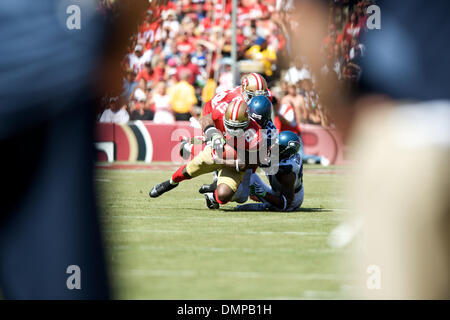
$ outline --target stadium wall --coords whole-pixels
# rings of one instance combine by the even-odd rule
[[[97,123],[97,131],[96,140],[97,158],[98,161],[142,161],[148,163],[156,161],[163,161],[182,162],[183,160],[179,154],[179,143],[182,136],[188,137],[199,136],[202,134],[200,129],[195,129],[189,126],[190,122],[181,121],[172,125],[156,124],[151,121],[133,121],[126,124]],[[306,124],[302,126],[302,136],[304,143],[306,154],[326,156],[329,159],[331,164],[340,164],[344,163],[344,147],[341,139],[336,130],[314,125]],[[197,145],[194,149],[195,154],[201,150],[201,145]]]

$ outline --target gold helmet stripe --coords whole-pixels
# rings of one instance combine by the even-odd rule
[[[237,119],[239,112],[240,107],[243,101],[244,100],[239,99],[237,103],[234,104],[232,111],[232,115],[231,120],[237,120]]]
[[[250,74],[254,77],[255,77],[257,85],[258,90],[262,90],[263,89],[262,80],[260,79],[260,75],[256,73],[255,73]]]

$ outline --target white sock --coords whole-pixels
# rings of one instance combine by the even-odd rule
[[[176,185],[179,183],[174,182],[171,177],[170,182],[170,184],[172,185]]]

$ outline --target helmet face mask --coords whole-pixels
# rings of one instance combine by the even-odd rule
[[[280,159],[284,160],[290,158],[299,152],[301,148],[301,142],[299,138],[294,132],[288,131],[282,131],[279,135],[279,151]]]
[[[238,128],[225,124],[225,128],[228,135],[232,137],[240,137],[244,135],[244,129],[242,128]]]
[[[249,102],[253,97],[253,92],[246,90],[241,92],[243,93],[242,94],[246,102]]]
[[[295,141],[291,141],[287,144],[289,145],[281,151],[280,149],[280,159],[288,159],[297,153],[300,149],[300,143]]]
[[[254,92],[254,96],[267,96],[267,91],[261,90],[257,90]]]

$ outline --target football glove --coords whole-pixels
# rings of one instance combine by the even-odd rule
[[[210,127],[206,129],[204,134],[206,139],[206,141],[210,142],[213,149],[217,152],[222,152],[225,142],[225,140],[219,130],[212,126],[210,126]]]
[[[220,155],[222,152],[225,144],[225,140],[221,134],[216,134],[218,135],[215,135],[211,138],[212,148],[217,151]]]
[[[254,185],[250,185],[249,190],[250,188],[250,195],[252,195],[262,200],[266,196],[267,192],[268,191],[265,191],[263,187],[258,184],[252,184]]]

